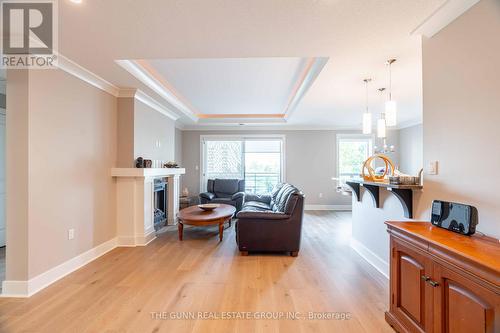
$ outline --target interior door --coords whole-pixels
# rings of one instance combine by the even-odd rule
[[[5,246],[5,242],[6,238],[5,231],[6,224],[5,223],[5,132],[6,118],[5,109],[0,108],[0,247]]]
[[[434,266],[434,278],[439,284],[434,288],[434,297],[436,305],[434,309],[434,332],[459,333],[500,332],[500,295],[493,291],[488,289],[453,271],[436,263]]]
[[[409,328],[411,332],[431,332],[432,326],[432,289],[428,287],[426,280],[431,275],[432,266],[432,262],[425,256],[421,254],[416,250],[395,240],[391,240],[391,255],[393,256],[391,262],[391,308],[400,321],[405,327]]]

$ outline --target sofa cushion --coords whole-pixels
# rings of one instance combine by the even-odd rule
[[[235,179],[216,179],[214,182],[213,186],[214,192],[218,198],[219,197],[225,198],[230,197],[239,190],[239,181]]]
[[[275,211],[279,211],[279,203],[281,200],[283,195],[286,191],[291,185],[286,183],[284,184],[282,184],[282,185],[276,194],[275,197],[274,201],[271,206],[274,212]]]
[[[271,210],[271,206],[268,204],[263,202],[257,201],[247,201],[249,202],[245,202],[244,207],[255,207],[264,209],[269,210]]]
[[[272,200],[276,201],[276,196],[277,198],[278,193],[280,190],[285,184],[283,183],[277,183],[273,188],[270,193]]]
[[[222,198],[218,197],[220,198],[215,198],[210,201],[212,203],[219,203],[233,205],[234,203],[234,201],[230,198]]]
[[[248,206],[244,206],[241,210],[240,212],[268,212],[272,213],[272,211],[268,209],[259,207]]]
[[[287,205],[287,203],[290,197],[293,193],[299,193],[298,189],[291,185],[290,185],[286,187],[281,196],[279,197],[279,201],[276,202],[276,211],[280,212],[284,212]]]

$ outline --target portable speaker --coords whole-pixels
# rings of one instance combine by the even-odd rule
[[[433,225],[455,232],[466,235],[471,235],[475,233],[475,229],[478,222],[478,212],[476,208],[472,206],[463,204],[434,200],[432,204],[431,221]]]

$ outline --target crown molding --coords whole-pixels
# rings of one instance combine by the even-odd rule
[[[119,90],[117,97],[122,98],[133,98],[139,101],[160,113],[175,121],[181,118],[174,112],[173,112],[162,105],[154,99],[139,89],[131,88],[125,88]]]
[[[122,98],[135,98],[136,94],[136,93],[138,89],[134,88],[121,88],[123,89],[119,89],[119,91],[117,97]]]
[[[160,95],[162,97],[170,104],[178,110],[194,121],[198,121],[198,117],[181,101],[177,97],[177,96],[166,88],[164,84],[157,79],[142,66],[135,61],[131,60],[116,60],[115,62],[124,69],[144,84]]]
[[[273,118],[265,117],[260,118],[260,117],[253,118],[241,117],[240,118],[234,117],[228,118],[202,118],[198,120],[197,125],[201,126],[206,125],[238,125],[242,123],[246,125],[259,124],[284,124],[287,122],[284,118],[278,117]]]
[[[162,114],[175,121],[180,117],[174,112],[168,109],[151,97],[139,89],[131,88],[119,88],[92,72],[83,67],[59,53],[57,54],[58,60],[58,68],[71,75],[89,84],[118,98],[134,98]]]
[[[262,131],[328,131],[351,132],[361,132],[360,128],[350,127],[324,126],[309,125],[302,126],[282,124],[270,124],[266,123],[260,124],[252,124],[241,126],[233,123],[221,124],[201,124],[199,123],[195,125],[185,125],[182,130],[191,131]]]
[[[314,58],[310,58],[308,59],[303,71],[300,76],[293,88],[287,104],[284,111],[284,118],[288,120],[291,115],[314,82],[330,58],[326,57],[316,57]]]
[[[159,103],[154,99],[140,90],[137,90],[135,95],[135,99],[150,107],[174,121],[178,120],[180,118],[179,117],[176,113],[169,110]]]
[[[477,3],[480,1],[478,0],[448,0],[435,11],[410,33],[413,35],[421,35],[430,38],[440,31],[449,24],[468,10]]]
[[[58,68],[62,70],[71,75],[72,75],[89,84],[118,98],[119,91],[120,89],[111,83],[76,63],[62,55],[63,54],[57,53],[58,61]]]

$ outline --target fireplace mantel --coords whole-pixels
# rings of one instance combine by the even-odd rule
[[[180,176],[185,173],[185,168],[113,168],[111,171],[111,176],[116,179],[116,191],[117,195],[116,210],[116,219],[118,238],[119,244],[123,246],[143,246],[147,244],[155,238],[154,221],[154,180],[158,178],[166,178],[168,183],[168,194],[167,223],[170,225],[176,224],[176,216],[179,210],[180,184]]]
[[[113,168],[111,171],[111,175],[114,177],[159,177],[157,178],[163,177],[167,177],[177,175],[185,174],[185,168]]]

